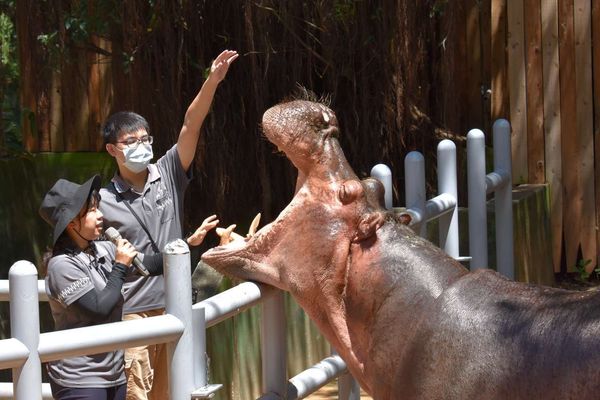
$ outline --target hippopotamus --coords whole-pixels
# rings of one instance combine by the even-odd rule
[[[397,215],[383,208],[382,184],[370,179],[360,180],[347,161],[338,140],[340,130],[336,116],[328,106],[317,101],[292,100],[274,106],[265,112],[262,121],[263,134],[299,169],[295,196],[277,218],[254,234],[211,249],[202,255],[203,261],[224,274],[240,279],[262,282],[290,292],[344,360],[350,372],[374,399],[600,399],[600,293],[596,291],[578,292],[514,282],[491,270],[470,271],[427,240],[420,237]]]

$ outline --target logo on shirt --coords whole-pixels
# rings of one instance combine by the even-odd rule
[[[170,194],[162,184],[160,184],[157,189],[156,203],[157,211],[161,211],[166,207],[172,207],[173,205],[173,200]]]
[[[91,284],[91,281],[89,277],[83,277],[75,281],[61,291],[58,295],[58,299],[61,303],[65,304],[69,296],[77,292],[81,289]]]

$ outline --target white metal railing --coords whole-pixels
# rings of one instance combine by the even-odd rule
[[[476,167],[468,169],[469,221],[469,245],[472,258],[470,265],[471,269],[488,268],[486,195],[494,192],[495,214],[496,249],[496,262],[498,272],[513,280],[514,278],[513,222],[512,199],[512,174],[510,125],[507,120],[499,119],[493,125],[493,137],[494,171],[486,175],[485,170],[486,161],[485,148],[485,136],[481,130],[471,130],[467,136],[467,158],[469,166],[473,164]]]
[[[406,212],[411,218],[410,224],[420,236],[426,236],[426,222],[438,218],[439,245],[452,257],[460,261],[468,261],[471,270],[488,267],[486,194],[494,193],[495,199],[496,253],[498,272],[513,280],[514,277],[511,158],[510,125],[506,119],[498,119],[493,126],[494,171],[486,175],[485,137],[482,131],[477,129],[471,130],[467,136],[468,219],[469,223],[469,246],[470,256],[459,256],[459,239],[456,160],[456,146],[451,140],[443,140],[438,144],[437,151],[438,195],[426,201],[424,156],[416,151],[408,153],[404,160],[405,172]],[[377,164],[371,171],[371,176],[380,180],[384,186],[386,208],[392,209],[392,178],[390,169],[383,164]]]
[[[0,281],[0,301],[10,301],[11,338],[0,340],[0,369],[13,368],[13,383],[0,383],[0,399],[14,398],[18,400],[51,399],[49,385],[41,383],[41,363],[78,355],[97,353],[146,344],[167,343],[168,349],[171,399],[209,398],[223,385],[207,383],[206,348],[206,329],[257,304],[262,305],[261,333],[263,364],[262,399],[302,399],[338,376],[340,400],[359,399],[359,387],[347,372],[344,360],[334,354],[288,380],[286,374],[285,320],[282,293],[273,287],[247,282],[191,306],[190,260],[187,245],[180,240],[167,245],[164,254],[167,315],[143,319],[39,334],[39,301],[47,301],[44,281],[37,281],[37,269],[29,261],[18,261],[10,268],[8,281]],[[510,150],[510,126],[505,119],[494,123],[494,171],[485,175],[485,150],[483,132],[476,130],[470,131],[467,139],[469,199],[469,232],[471,257],[458,257],[458,235],[455,144],[445,139],[438,146],[438,196],[425,201],[424,159],[419,152],[411,152],[405,157],[407,211],[412,216],[414,228],[424,235],[426,221],[439,217],[440,246],[452,257],[465,260],[471,258],[471,268],[487,266],[487,219],[485,209],[486,193],[495,193],[498,270],[509,278],[514,278],[512,231],[512,192]],[[391,173],[385,165],[379,163],[370,174],[384,182],[386,207],[391,208]]]
[[[207,383],[206,342],[206,329],[236,315],[257,304],[262,305],[263,392],[262,399],[296,399],[303,398],[338,376],[341,383],[339,399],[350,400],[359,399],[358,385],[349,377],[344,361],[336,355],[327,358],[288,380],[286,374],[285,320],[282,291],[267,285],[246,282],[191,306],[191,293],[189,249],[181,240],[167,245],[164,253],[166,305],[167,315],[39,334],[39,301],[47,301],[44,281],[37,281],[37,269],[29,261],[18,261],[10,268],[8,281],[0,281],[0,301],[10,301],[11,338],[0,340],[0,369],[13,368],[13,383],[0,383],[0,399],[52,399],[49,384],[41,382],[41,363],[79,355],[98,353],[147,344],[168,343],[170,394],[172,400],[211,398],[223,385]],[[37,295],[40,290],[44,292],[44,296]]]

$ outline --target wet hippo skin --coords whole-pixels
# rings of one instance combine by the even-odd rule
[[[600,399],[600,295],[596,292],[574,292],[513,282],[490,270],[471,272],[403,224],[397,216],[386,212],[382,206],[382,186],[374,180],[359,180],[347,162],[337,139],[339,129],[335,114],[326,106],[317,102],[297,100],[276,105],[263,115],[263,133],[298,169],[297,193],[276,220],[259,230],[254,236],[211,249],[203,255],[203,261],[220,271],[235,278],[264,282],[290,292],[339,353],[363,388],[376,399]]]

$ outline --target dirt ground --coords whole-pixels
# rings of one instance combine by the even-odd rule
[[[318,391],[313,394],[305,398],[311,400],[338,400],[337,382],[335,381],[323,387]],[[361,391],[361,395],[360,400],[371,400],[373,399],[363,391]]]

